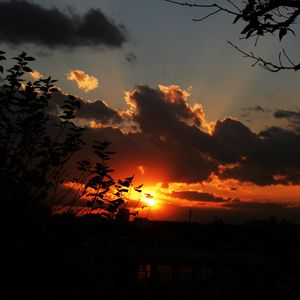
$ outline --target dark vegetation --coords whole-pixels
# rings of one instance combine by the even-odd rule
[[[47,110],[52,93],[56,92],[55,81],[51,77],[33,82],[25,82],[22,76],[31,71],[27,64],[35,59],[23,53],[14,58],[16,64],[7,70],[0,89],[0,177],[3,224],[3,237],[8,236],[7,251],[3,260],[8,262],[4,277],[2,294],[8,299],[115,299],[120,298],[141,299],[199,299],[199,286],[155,282],[147,287],[138,283],[138,269],[141,264],[149,262],[153,264],[187,262],[194,264],[193,255],[204,252],[209,253],[214,266],[230,254],[232,258],[225,264],[234,265],[238,256],[242,254],[247,256],[259,255],[276,262],[273,267],[280,271],[279,284],[273,289],[272,296],[266,294],[265,298],[241,297],[233,298],[223,292],[223,281],[212,280],[210,284],[214,283],[210,291],[217,292],[214,296],[200,297],[208,299],[299,299],[300,251],[299,226],[274,219],[249,222],[242,225],[232,225],[216,220],[207,225],[188,222],[158,222],[137,218],[129,223],[129,215],[136,213],[127,209],[129,189],[133,188],[140,194],[142,186],[132,186],[133,176],[115,182],[111,175],[113,171],[107,164],[113,152],[108,150],[109,142],[94,141],[93,149],[99,161],[83,160],[77,163],[78,178],[69,178],[66,171],[73,156],[82,147],[84,129],[76,126],[74,111],[80,106],[75,97],[69,96],[63,106],[61,116],[51,116]],[[67,198],[65,190],[59,190],[62,183],[72,181],[72,198]],[[84,196],[86,205],[78,217],[74,209]],[[53,207],[64,207],[63,214],[53,214]],[[0,59],[5,60],[5,53],[1,52]]]
[[[129,216],[130,212],[125,210],[127,202],[126,198],[131,187],[141,194],[142,185],[132,187],[133,176],[115,182],[111,175],[114,170],[109,167],[108,162],[114,153],[108,150],[109,142],[105,141],[94,141],[92,148],[98,160],[93,162],[88,158],[77,162],[78,177],[68,175],[67,171],[70,166],[71,158],[81,149],[84,144],[82,137],[84,129],[76,125],[75,118],[75,110],[80,108],[80,101],[70,94],[61,107],[62,115],[54,116],[49,114],[48,105],[53,93],[58,92],[54,80],[50,77],[32,82],[23,80],[25,74],[32,71],[28,64],[36,59],[23,52],[18,56],[13,58],[17,63],[7,69],[0,91],[0,185],[3,202],[9,215],[16,217],[39,213],[51,214],[58,208],[71,213],[78,203],[84,199],[87,204],[87,208],[83,210],[83,214],[97,212],[104,218],[114,219],[124,212]],[[67,192],[62,190],[63,183],[72,182],[72,187]],[[6,60],[5,53],[0,51],[0,61]],[[0,65],[0,72],[4,73],[4,68]]]

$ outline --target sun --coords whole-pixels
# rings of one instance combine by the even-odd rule
[[[155,197],[154,193],[150,192],[152,193],[144,193],[143,198],[142,196],[142,201],[148,205],[148,206],[152,207],[156,204]]]
[[[151,205],[151,207],[155,205],[155,200],[153,199],[147,199],[143,202],[146,202],[150,207]]]

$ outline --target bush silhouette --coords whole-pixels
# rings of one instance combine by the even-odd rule
[[[90,213],[96,210],[104,216],[113,220],[117,215],[119,208],[126,205],[125,196],[132,184],[133,177],[127,177],[125,181],[119,180],[117,185],[110,174],[113,170],[109,168],[107,162],[113,153],[107,150],[109,142],[94,141],[93,149],[100,161],[93,164],[87,159],[78,162],[77,166],[80,173],[79,177],[73,180],[75,195],[69,202],[64,202],[64,197],[58,197],[58,190],[63,183],[70,180],[66,175],[67,165],[71,158],[84,144],[82,137],[84,129],[75,125],[75,110],[80,108],[80,101],[70,94],[61,107],[63,113],[57,117],[49,114],[48,105],[51,100],[53,92],[57,92],[55,81],[50,77],[32,82],[24,80],[24,75],[33,70],[27,65],[35,59],[24,52],[12,59],[16,61],[13,66],[5,70],[0,64],[0,72],[5,74],[0,87],[0,186],[1,196],[9,213],[20,215],[30,213],[43,207],[48,208],[50,213],[54,204],[62,204],[71,207],[79,200],[85,197],[88,205],[84,213]],[[0,51],[0,61],[6,60],[5,52]]]
[[[62,107],[63,113],[57,119],[49,115],[47,108],[53,92],[57,91],[54,85],[55,81],[50,77],[32,82],[23,80],[24,74],[33,71],[28,67],[28,63],[35,60],[24,52],[13,58],[16,62],[11,68],[7,69],[0,92],[0,151],[1,155],[0,170],[1,193],[10,212],[24,213],[42,205],[50,205],[49,201],[63,179],[65,166],[73,154],[80,149],[83,143],[81,137],[83,129],[76,126],[71,120],[75,118],[74,111],[81,104],[71,95]],[[52,135],[48,132],[50,127],[56,128],[56,134]],[[5,60],[4,52],[0,52],[0,59]],[[2,65],[0,71],[4,72]]]

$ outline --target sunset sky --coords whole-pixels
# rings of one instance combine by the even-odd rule
[[[110,149],[116,152],[112,161],[116,179],[135,175],[134,184],[144,184],[144,192],[153,195],[155,204],[140,213],[153,219],[187,220],[191,208],[193,221],[207,222],[217,216],[227,221],[238,222],[252,218],[268,218],[272,216],[297,221],[300,216],[300,105],[299,87],[300,72],[286,71],[271,73],[259,67],[251,67],[253,62],[245,58],[226,42],[230,40],[245,50],[254,51],[268,60],[276,60],[280,50],[284,47],[291,58],[300,60],[299,24],[293,27],[298,36],[289,35],[280,43],[277,36],[261,39],[255,48],[255,40],[239,40],[239,34],[243,27],[243,23],[232,25],[232,18],[226,14],[212,17],[202,22],[195,22],[191,20],[205,15],[205,11],[173,5],[162,0],[36,0],[31,2],[19,1],[0,1],[0,49],[7,52],[10,57],[24,51],[36,58],[30,80],[52,75],[61,91],[55,95],[50,106],[51,113],[58,113],[58,106],[69,93],[81,98],[82,109],[77,113],[77,123],[88,127],[85,137],[88,147],[94,139],[111,141]],[[87,146],[81,156],[90,154]]]

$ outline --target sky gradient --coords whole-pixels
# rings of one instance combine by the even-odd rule
[[[145,183],[144,192],[155,195],[156,204],[140,213],[154,219],[186,220],[192,207],[194,220],[207,221],[219,216],[226,220],[238,222],[250,218],[275,216],[297,221],[300,215],[300,149],[299,72],[286,71],[275,73],[256,67],[228,44],[227,39],[245,49],[253,49],[268,60],[276,58],[283,46],[292,58],[299,59],[300,40],[288,35],[280,44],[277,37],[267,37],[254,46],[254,41],[238,40],[243,24],[232,25],[232,19],[226,15],[213,17],[199,23],[191,20],[206,14],[198,9],[179,7],[161,0],[45,1],[0,1],[0,36],[1,48],[11,57],[23,50],[38,59],[31,66],[35,70],[30,79],[51,75],[58,80],[59,93],[55,95],[50,109],[53,114],[58,113],[57,108],[67,93],[80,97],[82,105],[76,122],[87,127],[86,139],[88,146],[95,139],[108,139],[111,143],[111,149],[117,152],[112,161],[117,178],[135,174],[136,184]],[[17,23],[12,26],[10,14],[19,13]],[[90,154],[87,146],[79,156]],[[294,29],[298,33],[299,25],[295,24]]]

